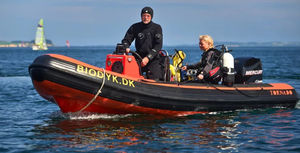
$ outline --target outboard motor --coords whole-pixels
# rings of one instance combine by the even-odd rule
[[[235,82],[238,83],[242,84],[257,83],[262,83],[262,72],[263,74],[262,65],[260,59],[252,57],[241,57],[235,59],[235,65],[237,73],[235,78]]]
[[[223,50],[222,62],[224,63],[222,63],[223,69],[223,84],[229,86],[233,86],[235,79],[235,75],[234,62],[234,58],[229,52],[232,50],[227,50],[229,49],[225,46],[223,44],[221,50]]]

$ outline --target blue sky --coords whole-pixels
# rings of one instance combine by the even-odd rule
[[[40,18],[44,18],[46,38],[51,40],[57,45],[64,45],[66,40],[70,41],[71,45],[81,46],[86,45],[114,45],[121,41],[130,25],[140,21],[140,11],[145,6],[151,6],[154,10],[154,16],[153,21],[160,24],[162,26],[164,38],[164,45],[197,45],[198,41],[198,36],[202,34],[209,34],[217,41],[254,42],[268,42],[272,41],[293,42],[300,42],[300,0],[1,0],[0,5],[0,40],[10,41],[15,40],[34,40],[35,34],[36,26]]]

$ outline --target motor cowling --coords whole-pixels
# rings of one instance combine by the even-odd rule
[[[261,60],[259,58],[249,57],[239,57],[235,59],[235,68],[237,72],[235,79],[235,82],[241,84],[261,83],[262,83],[262,78],[263,72]]]
[[[222,64],[223,68],[223,84],[228,86],[232,86],[234,84],[235,78],[234,61],[234,57],[230,54],[228,50],[224,52],[222,57],[223,65]]]

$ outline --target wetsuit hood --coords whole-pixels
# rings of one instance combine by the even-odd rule
[[[145,13],[147,13],[151,15],[151,19],[153,19],[153,9],[150,7],[144,7],[141,12],[141,15]]]

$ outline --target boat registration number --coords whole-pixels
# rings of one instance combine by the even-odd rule
[[[288,95],[293,95],[293,91],[291,90],[270,90],[270,94],[273,96]]]

